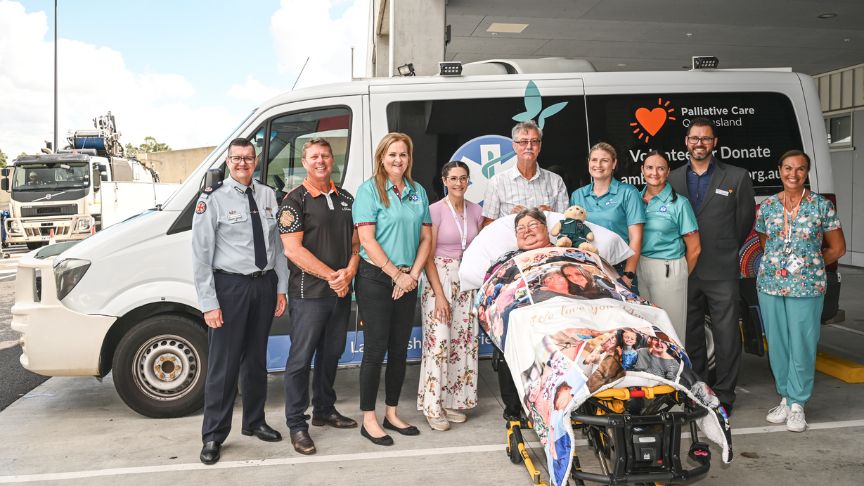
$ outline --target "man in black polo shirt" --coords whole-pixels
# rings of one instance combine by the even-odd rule
[[[331,144],[323,138],[313,138],[304,144],[301,161],[307,173],[304,183],[286,195],[279,210],[278,224],[290,271],[288,291],[292,342],[285,374],[285,413],[293,447],[301,454],[313,454],[317,451],[308,431],[306,411],[309,405],[309,378],[311,360],[315,356],[312,424],[316,426],[329,425],[338,428],[352,428],[357,426],[356,421],[342,415],[335,409],[336,395],[333,388],[339,359],[344,351],[351,301],[351,283],[359,265],[359,239],[353,227],[352,212],[353,196],[343,189],[337,189],[332,181],[333,159]]]

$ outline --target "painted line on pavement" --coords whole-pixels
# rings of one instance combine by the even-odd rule
[[[251,467],[297,465],[306,464],[391,459],[473,453],[502,452],[507,444],[496,444],[397,451],[296,457],[287,458],[239,461],[225,461],[209,466],[199,463],[133,467],[23,475],[0,476],[0,484],[23,483],[28,482],[67,480],[102,477],[172,472],[246,468]],[[809,430],[820,430],[857,427],[864,427],[864,420],[843,421],[808,424]],[[773,425],[775,426],[752,427],[733,430],[733,436],[783,432],[787,431],[785,425]],[[576,440],[574,446],[587,446],[587,440]],[[540,443],[530,442],[525,444],[532,448],[538,448]],[[686,437],[690,435],[686,433],[681,435]]]
[[[19,345],[19,341],[17,340],[11,340],[9,341],[0,341],[0,350],[8,349],[11,348],[15,347]]]
[[[864,331],[859,330],[847,327],[842,325],[836,324],[829,324],[826,326],[828,326],[839,329],[849,332],[861,335],[864,335]]]

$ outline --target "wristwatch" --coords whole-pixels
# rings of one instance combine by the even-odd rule
[[[626,271],[621,273],[621,275],[630,279],[631,281],[635,279],[636,277],[636,273],[631,271]]]

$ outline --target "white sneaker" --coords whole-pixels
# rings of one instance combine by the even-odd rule
[[[430,427],[434,430],[441,431],[445,431],[449,429],[450,425],[447,419],[443,416],[437,416],[439,417],[431,416],[426,416],[426,420]]]
[[[790,409],[788,418],[786,422],[787,430],[794,432],[804,432],[807,427],[804,410],[800,404],[793,404]]]
[[[771,423],[780,424],[786,422],[788,416],[789,410],[787,403],[785,398],[783,398],[778,406],[771,409],[767,415],[766,420]]]
[[[446,418],[448,422],[459,423],[464,423],[467,419],[467,415],[459,411],[451,409],[444,409]]]

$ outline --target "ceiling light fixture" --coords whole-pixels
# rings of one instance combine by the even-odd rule
[[[831,12],[827,12],[818,15],[817,18],[825,20],[826,19],[832,19],[838,16],[836,15],[838,14]]]

